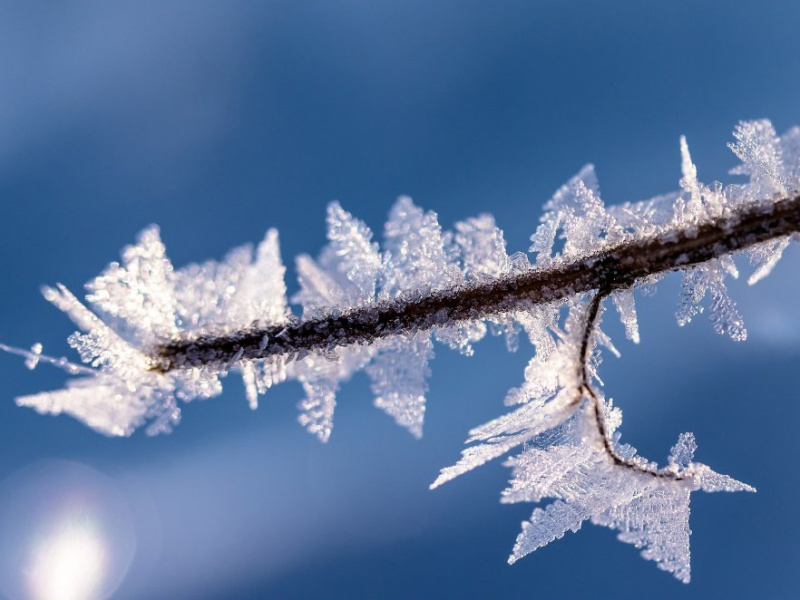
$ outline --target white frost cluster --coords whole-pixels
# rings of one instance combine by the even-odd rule
[[[576,532],[586,520],[618,530],[620,540],[642,548],[642,555],[684,582],[690,579],[689,524],[689,498],[692,491],[755,491],[752,487],[715,472],[704,464],[692,462],[696,445],[692,434],[682,434],[663,469],[639,456],[631,446],[620,443],[618,429],[622,420],[621,410],[606,402],[599,391],[593,389],[594,396],[585,396],[581,375],[576,371],[586,319],[587,302],[576,301],[569,308],[565,332],[558,331],[558,341],[546,359],[533,359],[526,370],[524,385],[510,393],[511,403],[524,405],[511,412],[472,430],[461,458],[455,465],[445,468],[430,487],[435,488],[518,447],[522,447],[522,453],[504,463],[514,469],[510,485],[502,494],[502,503],[554,501],[542,508],[536,508],[529,521],[524,522],[509,559],[510,564],[571,531]],[[607,338],[596,326],[589,345],[592,352],[595,343],[608,344]],[[590,361],[588,376],[594,375]]]
[[[299,403],[301,424],[325,442],[330,436],[338,384],[363,368],[372,381],[376,404],[417,437],[422,434],[429,362],[433,355],[432,337],[466,353],[487,331],[484,323],[441,324],[431,332],[386,337],[371,344],[312,352],[292,360],[280,357],[255,361],[232,359],[228,364],[159,372],[151,355],[157,345],[181,337],[225,334],[261,326],[287,325],[296,319],[289,309],[276,230],[269,230],[262,244],[234,249],[225,259],[175,269],[167,257],[156,226],[142,231],[136,244],[123,249],[120,263],[113,263],[87,286],[86,305],[61,285],[43,290],[46,299],[68,314],[80,331],[68,339],[87,367],[25,351],[3,347],[26,356],[31,366],[42,358],[82,377],[70,381],[65,389],[18,398],[18,404],[51,414],[68,413],[104,434],[125,436],[148,421],[148,433],[168,432],[180,419],[179,402],[218,395],[222,388],[220,380],[233,370],[242,375],[249,404],[256,409],[259,395],[273,385],[287,379],[299,380],[306,395]],[[300,291],[291,299],[302,307],[302,318],[312,318],[375,305],[380,300],[412,298],[501,275],[511,269],[502,234],[488,215],[457,224],[455,233],[443,232],[434,213],[417,208],[409,198],[401,197],[393,208],[385,230],[385,251],[380,250],[367,226],[333,202],[328,209],[328,243],[317,260],[305,255],[296,258]]]
[[[539,502],[548,497],[555,500],[543,508],[535,508],[529,521],[524,522],[509,559],[509,564],[571,531],[575,532],[587,521],[618,530],[618,539],[642,549],[642,556],[657,563],[659,567],[687,584],[690,578],[689,519],[690,493],[696,491],[755,491],[752,487],[715,472],[705,465],[692,461],[696,445],[692,434],[682,434],[671,452],[668,465],[655,476],[649,472],[637,471],[636,466],[651,467],[649,462],[637,456],[633,447],[616,444],[616,451],[632,463],[634,468],[617,465],[605,450],[596,428],[594,407],[588,404],[553,431],[536,439],[518,456],[506,461],[513,471],[509,487],[502,493],[502,503]],[[617,410],[602,402],[602,419],[617,426],[621,420]],[[615,429],[608,427],[608,433],[613,435]]]
[[[459,462],[443,470],[433,488],[521,445],[523,453],[508,461],[514,472],[503,502],[555,500],[535,510],[516,542],[511,562],[589,521],[618,530],[620,539],[643,549],[643,555],[685,582],[689,577],[689,494],[693,491],[732,491],[752,489],[693,461],[694,441],[690,434],[682,435],[665,468],[659,470],[618,441],[620,411],[587,390],[585,377],[596,378],[597,344],[617,352],[598,326],[584,339],[593,293],[576,294],[563,300],[455,322],[433,314],[430,329],[385,336],[369,344],[330,347],[289,357],[243,360],[241,352],[226,363],[159,372],[153,349],[172,340],[290,326],[298,320],[340,315],[397,300],[410,301],[539,269],[558,267],[622,244],[690,230],[747,206],[765,206],[800,189],[800,128],[778,137],[768,120],[740,123],[731,148],[743,163],[733,172],[749,176],[749,183],[726,186],[700,183],[685,140],[681,139],[682,174],[678,191],[649,200],[605,207],[592,165],[586,166],[553,195],[532,238],[533,265],[525,253],[507,254],[503,234],[489,214],[469,219],[444,232],[435,215],[402,196],[391,209],[381,249],[367,226],[334,202],[327,208],[328,243],[316,260],[303,254],[295,261],[300,290],[290,299],[303,310],[300,318],[290,310],[276,231],[270,230],[258,246],[233,249],[224,260],[173,268],[155,226],[146,229],[102,274],[87,284],[86,304],[61,285],[42,289],[46,299],[68,315],[79,330],[67,341],[79,354],[82,365],[43,355],[38,344],[29,351],[4,346],[0,348],[25,356],[29,367],[48,361],[76,376],[64,389],[18,398],[17,403],[48,414],[67,413],[107,435],[126,436],[145,423],[149,433],[168,432],[180,420],[180,403],[220,394],[221,380],[233,371],[241,375],[251,408],[271,386],[288,379],[300,382],[305,395],[299,404],[301,424],[324,442],[331,436],[338,385],[361,369],[369,376],[376,405],[416,436],[421,436],[426,407],[427,379],[435,340],[468,355],[487,331],[505,335],[512,350],[523,330],[535,349],[522,382],[505,397],[512,412],[474,429]],[[725,277],[739,275],[729,256],[686,269],[677,318],[681,326],[708,307],[715,330],[739,341],[747,336],[742,320],[726,291]],[[750,284],[769,274],[789,242],[789,237],[752,247],[747,253],[755,267]],[[632,288],[610,294],[629,339],[640,341]],[[637,285],[655,284],[653,277]]]

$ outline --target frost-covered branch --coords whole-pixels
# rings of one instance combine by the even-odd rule
[[[153,368],[164,372],[183,367],[234,363],[239,360],[256,360],[278,355],[301,357],[311,352],[358,344],[369,344],[384,337],[430,330],[443,324],[483,319],[512,311],[526,311],[539,304],[554,302],[591,290],[611,291],[630,287],[646,278],[680,270],[767,242],[778,240],[800,230],[800,195],[744,205],[704,224],[687,223],[677,224],[674,229],[664,229],[645,239],[632,239],[617,246],[573,261],[564,261],[555,266],[509,273],[489,282],[465,283],[455,288],[423,295],[416,294],[335,314],[286,324],[235,332],[221,336],[203,335],[193,339],[171,341],[158,346]]]
[[[599,325],[607,301],[614,303],[630,340],[640,341],[633,289],[653,286],[668,271],[682,271],[684,281],[676,320],[683,326],[707,307],[714,329],[739,341],[747,337],[743,321],[726,291],[725,278],[739,276],[733,254],[747,254],[755,267],[750,284],[769,274],[792,239],[800,239],[800,128],[778,137],[768,120],[740,123],[731,147],[742,163],[733,172],[750,177],[746,184],[701,184],[684,138],[681,142],[681,178],[676,192],[641,202],[604,206],[592,165],[587,165],[552,196],[532,238],[533,265],[525,253],[507,254],[504,235],[488,214],[466,220],[445,232],[434,215],[402,196],[391,209],[380,248],[365,224],[333,202],[327,211],[328,243],[316,260],[302,254],[296,262],[300,290],[290,300],[303,308],[299,317],[290,309],[276,230],[270,230],[259,246],[235,248],[225,259],[174,269],[155,226],[148,228],[104,272],[87,284],[87,306],[62,285],[42,289],[46,299],[67,314],[79,330],[67,340],[84,364],[43,355],[40,343],[27,350],[0,345],[0,349],[23,355],[29,368],[46,361],[73,375],[64,389],[18,397],[17,403],[47,414],[67,413],[106,435],[126,436],[145,423],[149,434],[169,432],[181,419],[180,403],[221,394],[223,379],[233,371],[241,375],[251,408],[270,387],[288,379],[302,385],[299,422],[322,441],[329,440],[339,385],[362,369],[370,379],[375,404],[416,437],[422,434],[434,340],[468,355],[487,332],[505,336],[511,351],[524,331],[534,350],[521,384],[506,394],[507,413],[472,430],[460,460],[441,471],[432,489],[517,448],[520,454],[507,460],[513,476],[501,502],[553,502],[535,509],[516,540],[509,563],[589,522],[619,530],[619,539],[643,549],[642,555],[683,581],[689,581],[689,502],[692,491],[755,491],[751,487],[693,461],[696,444],[691,433],[681,434],[664,467],[637,455],[635,449],[620,441],[621,410],[604,397],[597,374],[601,348],[619,354]]]

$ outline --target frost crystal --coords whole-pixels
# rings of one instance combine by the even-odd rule
[[[613,302],[618,311],[626,333],[626,337],[635,343],[639,343],[640,339],[638,327],[638,323],[633,291],[629,289],[624,289],[616,292],[611,296]]]
[[[455,224],[456,233],[454,237],[460,254],[462,258],[464,276],[472,280],[491,280],[501,276],[509,271],[511,265],[506,250],[506,245],[503,233],[495,224],[494,218],[490,215],[484,214],[476,218],[472,218]]]
[[[711,299],[710,307],[712,324],[717,333],[730,335],[734,340],[743,341],[747,334],[743,321],[734,303],[728,295],[724,280],[726,275],[737,271],[731,269],[733,262],[720,258],[688,270],[684,276],[679,309],[677,313],[678,324],[682,326],[688,323],[697,314],[703,311],[702,301],[707,293]]]
[[[415,206],[410,198],[401,195],[391,210],[385,228],[386,268],[383,272],[383,282],[381,294],[395,297],[405,294],[421,295],[432,291],[447,289],[462,282],[464,277],[458,267],[446,252],[446,238],[443,234],[435,213],[426,212]]]
[[[750,258],[751,264],[757,268],[748,279],[748,284],[753,285],[768,275],[779,261],[782,256],[783,252],[788,246],[791,238],[787,236],[774,241],[770,241],[753,246],[747,253]]]
[[[627,458],[628,464],[619,464],[606,450],[604,441],[598,435],[595,408],[588,404],[549,436],[543,435],[518,456],[507,461],[514,472],[509,486],[502,494],[503,503],[538,502],[545,498],[553,498],[554,502],[544,507],[534,509],[530,521],[524,522],[509,559],[509,564],[571,531],[575,532],[587,521],[617,530],[619,540],[643,549],[642,556],[657,563],[658,567],[673,574],[677,579],[688,583],[690,577],[689,522],[689,494],[694,491],[756,491],[750,486],[714,472],[703,464],[692,462],[696,446],[692,434],[682,434],[669,459],[669,466],[661,471],[654,471],[647,461],[635,456],[635,449],[615,443],[617,455]],[[607,428],[607,435],[612,435],[621,420],[611,407],[599,399],[602,417]]]
[[[707,307],[714,329],[739,341],[747,337],[743,322],[727,292],[725,278],[739,273],[725,247],[692,259],[685,254],[653,273],[623,270],[637,259],[619,249],[664,249],[746,215],[783,215],[777,206],[800,189],[800,129],[794,128],[779,138],[768,121],[740,122],[731,148],[743,163],[732,172],[750,177],[748,182],[727,186],[701,183],[685,137],[680,140],[681,174],[677,191],[640,202],[604,206],[593,165],[588,165],[554,193],[531,239],[534,266],[526,253],[507,254],[504,236],[489,214],[455,223],[453,231],[442,230],[435,213],[418,208],[409,197],[399,197],[390,212],[381,249],[367,226],[334,202],[327,209],[327,244],[316,259],[303,254],[295,260],[299,289],[291,300],[303,309],[300,319],[289,308],[277,232],[269,229],[260,245],[235,248],[224,259],[175,269],[168,258],[157,227],[151,226],[87,287],[86,305],[62,285],[42,288],[45,298],[68,316],[79,330],[67,339],[83,364],[43,354],[40,343],[26,350],[0,344],[0,349],[23,356],[31,369],[41,362],[54,364],[74,376],[63,389],[17,398],[17,403],[47,414],[69,414],[102,433],[125,437],[144,424],[149,434],[167,432],[180,421],[180,403],[218,395],[229,372],[241,373],[248,403],[253,408],[270,387],[288,379],[302,384],[299,422],[322,441],[330,439],[339,385],[362,369],[370,379],[376,405],[418,438],[422,433],[434,339],[469,356],[486,333],[505,335],[509,349],[516,349],[523,330],[535,349],[520,384],[504,397],[509,413],[473,429],[459,461],[443,470],[431,487],[436,487],[520,446],[521,453],[507,462],[513,472],[503,503],[553,501],[535,509],[516,540],[510,563],[590,521],[619,531],[619,539],[642,549],[642,555],[684,582],[689,580],[689,499],[692,491],[754,491],[750,487],[694,461],[695,442],[691,434],[682,434],[662,469],[619,441],[621,414],[596,388],[600,346],[619,354],[598,325],[605,299],[614,302],[629,340],[640,341],[633,290],[647,294],[665,270],[685,269],[677,319],[682,326]],[[741,244],[755,268],[748,282],[755,283],[770,272],[797,231],[783,228],[771,239],[758,237]],[[580,288],[568,275],[602,270],[605,278]],[[302,328],[314,343],[280,345]],[[530,296],[526,281],[539,281],[541,296]],[[177,346],[181,360],[173,364],[164,361]],[[222,337],[225,351],[202,343]],[[553,281],[560,273],[569,283]]]
[[[742,161],[742,165],[731,171],[735,174],[749,175],[754,192],[763,197],[768,197],[774,194],[785,194],[789,185],[782,158],[781,143],[771,123],[767,119],[749,122],[741,122],[733,132],[737,143],[728,145]]]
[[[586,165],[581,171],[559,190],[545,206],[546,212],[541,219],[541,224],[532,237],[531,252],[537,252],[537,265],[547,265],[560,258],[573,258],[595,252],[603,246],[620,241],[620,234],[614,216],[606,210],[599,194],[599,188],[593,165]],[[555,252],[554,248],[559,232],[564,244],[562,253]]]
[[[427,364],[433,356],[433,347],[429,335],[418,334],[410,338],[402,337],[393,337],[379,344],[376,357],[367,368],[367,373],[372,381],[372,390],[375,395],[375,405],[394,418],[397,423],[406,428],[416,437],[421,437],[425,410],[426,378],[431,374]]]

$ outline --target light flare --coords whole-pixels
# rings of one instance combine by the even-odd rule
[[[35,548],[28,576],[31,597],[37,600],[94,600],[101,597],[101,589],[107,572],[107,549],[104,539],[89,522],[68,521]]]

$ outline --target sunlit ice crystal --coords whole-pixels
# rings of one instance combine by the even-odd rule
[[[556,499],[552,504],[534,510],[530,520],[524,523],[509,559],[512,563],[571,531],[576,532],[587,521],[618,530],[618,539],[642,549],[642,556],[685,583],[690,580],[689,513],[690,494],[695,491],[755,491],[752,487],[715,472],[703,464],[692,462],[696,444],[691,434],[682,434],[669,457],[668,467],[661,471],[645,471],[637,466],[648,467],[648,463],[636,457],[634,448],[617,445],[618,455],[628,458],[630,465],[619,465],[607,451],[596,431],[594,409],[588,406],[571,417],[551,438],[543,437],[507,463],[514,470],[510,485],[503,493],[503,503],[538,502],[547,498]],[[611,436],[619,423],[619,417],[608,418],[609,405],[602,404]]]

